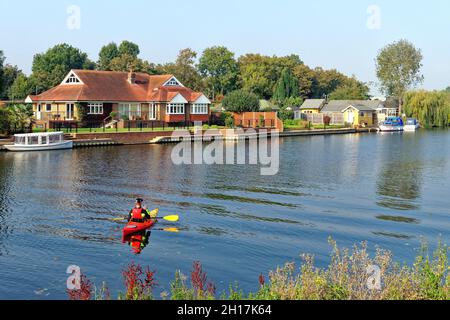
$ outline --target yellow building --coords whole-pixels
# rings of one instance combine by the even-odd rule
[[[325,104],[320,113],[328,114],[332,114],[339,113],[343,114],[343,118],[344,122],[350,125],[355,126],[373,126],[378,124],[378,113],[385,109],[383,102],[379,100],[331,100]]]
[[[302,105],[301,107],[296,110],[295,111],[295,119],[303,119],[302,115],[309,114],[313,114],[320,113],[322,108],[324,107],[326,103],[326,99],[306,99]]]
[[[374,124],[375,110],[369,107],[361,106],[352,106],[352,105],[343,110],[344,117],[344,121],[355,126],[373,126]]]

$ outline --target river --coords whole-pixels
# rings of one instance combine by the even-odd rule
[[[69,265],[78,265],[96,286],[106,281],[113,296],[122,288],[121,270],[133,261],[156,270],[157,292],[170,291],[170,283],[177,269],[188,275],[194,260],[199,260],[220,292],[236,281],[245,291],[258,289],[258,276],[288,261],[300,262],[300,253],[314,253],[318,266],[328,265],[331,248],[327,241],[331,235],[341,247],[367,240],[372,254],[377,246],[393,251],[396,261],[411,263],[416,255],[422,239],[428,241],[433,249],[440,238],[448,243],[450,239],[450,130],[424,131],[415,133],[393,134],[364,134],[283,138],[280,142],[280,171],[275,177],[260,176],[260,167],[252,165],[210,165],[176,166],[171,160],[172,145],[153,145],[110,147],[34,153],[0,153],[0,299],[66,299],[66,270]],[[162,215],[177,214],[181,215],[180,234],[153,230],[149,245],[137,256],[121,239],[121,223],[107,220],[127,213],[136,196],[142,196],[150,208],[159,207]],[[162,222],[159,227],[172,226],[169,222]]]

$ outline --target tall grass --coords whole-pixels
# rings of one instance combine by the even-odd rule
[[[448,255],[450,248],[440,242],[436,251],[430,255],[424,244],[412,265],[402,265],[394,261],[391,251],[377,248],[372,259],[367,250],[367,243],[364,242],[349,249],[338,247],[335,241],[329,239],[332,250],[330,263],[326,268],[315,267],[314,255],[302,254],[302,264],[298,267],[293,263],[288,263],[270,272],[267,277],[261,274],[258,278],[258,290],[245,294],[237,283],[230,285],[229,289],[216,296],[216,289],[199,262],[195,262],[189,279],[178,270],[175,274],[175,278],[171,285],[170,296],[167,292],[162,295],[162,299],[185,300],[205,300],[219,298],[223,300],[408,300],[450,300],[450,269]],[[138,300],[153,299],[153,290],[155,286],[154,273],[147,268],[146,272],[139,266],[132,263],[123,273],[127,293],[119,295],[119,299]],[[96,294],[91,294],[92,284],[83,276],[82,289],[79,293],[69,292],[70,299],[109,299],[109,292],[104,284],[101,290],[95,289]],[[375,266],[379,273],[379,278],[374,276],[369,266]],[[378,287],[376,279],[381,279]]]

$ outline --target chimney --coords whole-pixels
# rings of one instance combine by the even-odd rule
[[[131,84],[135,84],[136,82],[136,75],[131,69],[130,72],[128,74],[128,82]]]

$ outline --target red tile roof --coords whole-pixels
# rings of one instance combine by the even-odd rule
[[[150,75],[143,73],[135,73],[136,78],[134,85],[128,82],[129,73],[125,72],[95,71],[91,70],[71,70],[83,83],[81,84],[61,84],[37,96],[33,96],[31,100],[42,101],[97,101],[120,102],[167,102],[171,100],[179,93],[189,102],[194,102],[203,94],[199,92],[194,92],[190,89],[182,86],[176,86],[164,87],[163,85],[174,76],[172,75]]]

